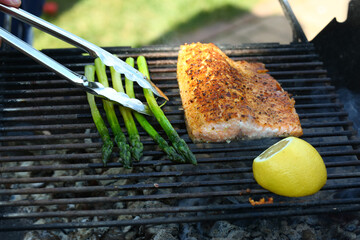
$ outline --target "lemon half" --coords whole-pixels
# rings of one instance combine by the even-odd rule
[[[255,179],[259,185],[268,190],[279,195],[290,197],[299,197],[311,195],[319,191],[325,184],[327,180],[327,171],[323,159],[315,148],[307,142],[301,139],[294,137],[288,137],[278,142],[270,147],[253,160],[253,173]]]

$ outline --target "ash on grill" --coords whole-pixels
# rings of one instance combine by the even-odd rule
[[[1,231],[13,231],[26,230],[25,239],[39,238],[76,239],[178,239],[178,236],[184,239],[237,239],[239,235],[266,240],[270,235],[275,237],[290,236],[294,239],[306,236],[337,236],[351,239],[359,235],[359,168],[360,142],[329,78],[311,43],[282,45],[278,44],[255,44],[221,47],[232,59],[264,62],[271,73],[294,98],[304,131],[304,138],[319,150],[327,166],[329,179],[326,186],[318,193],[313,196],[302,198],[287,198],[274,195],[260,188],[253,179],[251,166],[253,158],[279,139],[271,139],[248,141],[235,141],[228,144],[192,144],[187,136],[176,78],[176,64],[178,47],[112,48],[107,49],[123,59],[129,56],[136,57],[141,54],[147,57],[152,78],[171,100],[164,108],[168,117],[182,137],[186,140],[198,159],[199,166],[176,164],[169,161],[144,132],[140,133],[145,146],[144,157],[132,170],[124,170],[120,164],[115,153],[107,168],[102,167],[100,150],[101,142],[92,121],[84,92],[73,88],[64,81],[21,55],[13,52],[4,52],[0,57],[2,63],[0,87],[1,95],[1,176],[1,227]],[[76,49],[48,50],[45,52],[79,73],[93,60]],[[273,197],[275,203],[253,207],[248,201],[249,197],[257,200],[263,197]],[[346,218],[340,219],[344,211]],[[329,231],[327,223],[332,223]],[[275,217],[271,222],[266,219]]]

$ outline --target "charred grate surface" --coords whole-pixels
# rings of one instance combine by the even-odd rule
[[[305,215],[360,210],[360,199],[359,140],[347,116],[323,65],[312,44],[253,44],[234,46],[221,46],[225,53],[235,60],[261,61],[265,63],[270,72],[294,98],[304,131],[303,138],[316,147],[325,160],[328,171],[328,182],[320,192],[310,197],[298,198],[286,198],[271,194],[256,184],[252,174],[252,160],[265,149],[280,139],[269,139],[232,142],[228,144],[192,144],[187,136],[176,77],[176,67],[178,46],[131,48],[123,47],[107,48],[113,53],[124,59],[129,56],[143,55],[147,57],[153,81],[166,93],[170,100],[163,109],[181,136],[186,140],[198,159],[199,166],[178,165],[169,161],[146,134],[140,130],[146,153],[140,162],[135,163],[133,170],[124,170],[118,161],[116,150],[107,168],[102,167],[100,156],[101,142],[91,118],[85,93],[73,87],[65,81],[26,57],[16,52],[2,52],[0,56],[0,153],[1,175],[0,230],[56,229],[172,223],[264,217]],[[44,52],[78,73],[83,74],[84,65],[93,62],[91,58],[78,49],[53,49]],[[254,199],[273,197],[275,203],[252,207],[248,200],[249,196]],[[151,121],[158,130],[159,125]]]

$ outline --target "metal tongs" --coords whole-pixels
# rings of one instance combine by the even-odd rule
[[[82,49],[89,53],[93,57],[99,57],[106,66],[113,66],[116,71],[124,75],[129,79],[138,83],[143,88],[151,89],[153,93],[168,100],[165,94],[158,88],[145,76],[137,70],[112,54],[97,46],[73,34],[50,23],[21,9],[10,7],[0,4],[0,11],[8,14],[58,38]],[[118,92],[114,89],[109,87],[105,87],[101,84],[97,82],[89,82],[85,76],[75,73],[46,55],[34,48],[30,45],[18,38],[4,29],[0,27],[0,35],[5,42],[22,52],[69,81],[76,86],[90,93],[107,99],[144,114],[153,115],[147,105],[143,104],[140,100],[130,98],[127,94]]]

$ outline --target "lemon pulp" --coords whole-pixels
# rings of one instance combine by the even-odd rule
[[[255,179],[259,185],[268,190],[279,195],[291,197],[300,197],[314,194],[320,190],[325,185],[327,178],[326,168],[323,160],[315,148],[304,140],[294,137],[288,137],[278,142],[270,147],[253,160],[253,173]]]

